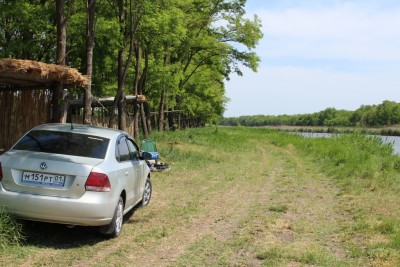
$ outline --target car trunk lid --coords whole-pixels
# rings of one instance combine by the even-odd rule
[[[66,155],[27,151],[17,150],[10,150],[1,156],[1,160],[3,176],[2,184],[5,189],[10,191],[28,193],[38,195],[53,196],[71,198],[80,198],[85,192],[85,182],[93,167],[101,163],[103,159]]]

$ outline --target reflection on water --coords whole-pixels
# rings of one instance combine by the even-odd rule
[[[400,155],[400,137],[398,136],[379,136],[385,144],[386,143],[391,143],[395,154],[398,155]]]
[[[296,132],[299,134],[304,137],[317,138],[321,138],[323,137],[328,138],[333,137],[331,136],[335,134],[330,133],[317,133],[301,132]]]
[[[400,137],[398,136],[377,136],[375,137],[380,137],[385,144],[388,143],[392,144],[393,150],[395,155],[400,155]],[[297,133],[304,137],[315,138],[328,138],[333,137],[331,136],[335,134],[329,133],[316,133],[300,132],[302,133]]]

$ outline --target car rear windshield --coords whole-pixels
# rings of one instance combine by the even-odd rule
[[[32,130],[21,139],[13,148],[17,150],[24,150],[60,154],[104,159],[107,148],[109,143],[109,139],[101,137],[68,132],[64,132],[41,130]]]

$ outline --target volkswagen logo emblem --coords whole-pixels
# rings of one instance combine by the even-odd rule
[[[47,169],[47,165],[46,162],[42,162],[40,165],[40,169],[44,170]]]

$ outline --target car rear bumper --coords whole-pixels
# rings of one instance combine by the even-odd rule
[[[111,192],[86,192],[82,197],[77,199],[49,196],[34,195],[25,193],[14,192],[5,190],[0,183],[0,206],[5,206],[6,210],[17,217],[23,219],[74,225],[93,226],[99,226],[108,224],[112,219],[114,213],[115,207],[117,203],[111,201],[111,195],[107,196]]]

